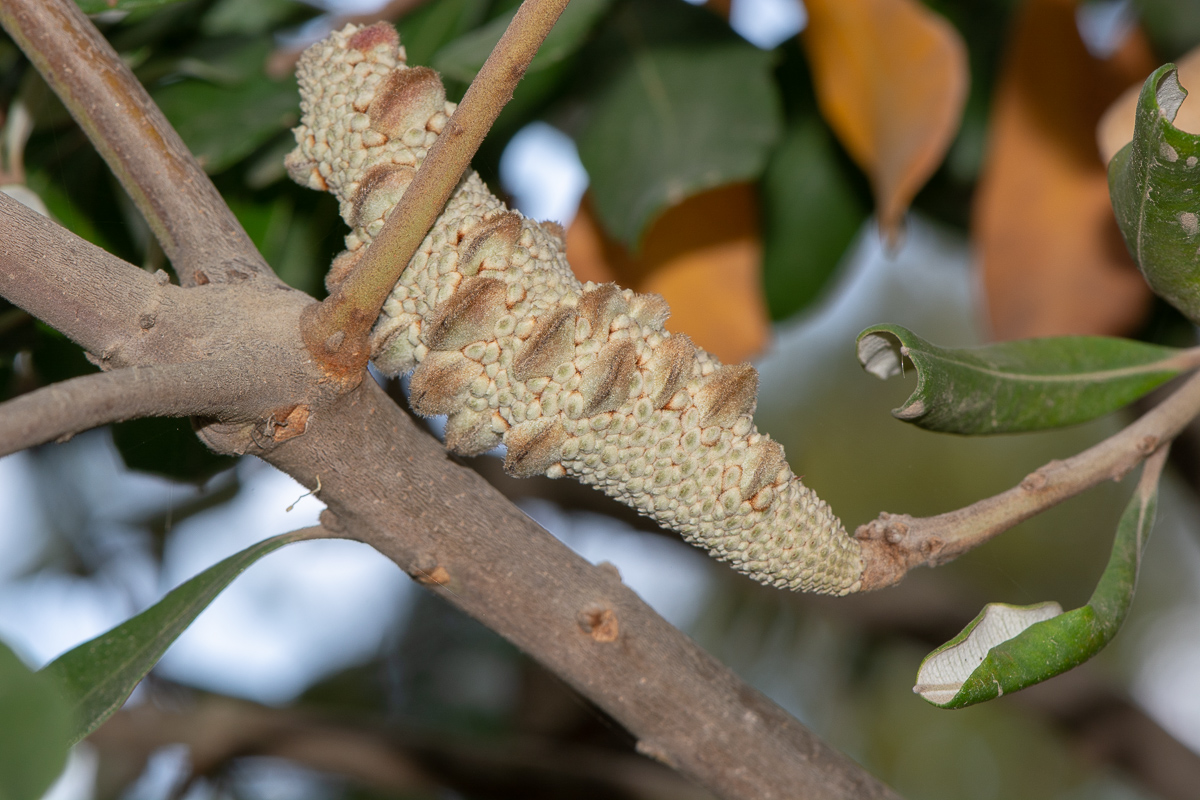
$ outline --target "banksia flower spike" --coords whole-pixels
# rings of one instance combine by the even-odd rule
[[[517,476],[574,477],[637,509],[760,581],[778,587],[839,595],[859,590],[863,567],[860,547],[826,505],[789,470],[781,446],[753,427],[758,373],[749,365],[723,365],[684,336],[663,329],[670,310],[661,296],[636,294],[613,285],[580,284],[566,261],[563,229],[555,223],[536,223],[505,207],[472,171],[465,176],[391,294],[372,334],[373,360],[382,371],[396,376],[412,370],[410,403],[419,414],[447,414],[446,447],[470,456],[506,444],[505,469]],[[327,279],[335,285],[353,268],[381,227],[454,110],[435,71],[408,65],[394,29],[383,23],[367,27],[349,25],[308,49],[298,64],[303,117],[295,132],[298,145],[285,162],[298,183],[335,194],[351,232]]]

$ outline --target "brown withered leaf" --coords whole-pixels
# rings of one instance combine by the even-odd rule
[[[685,333],[698,345],[727,363],[741,362],[760,353],[769,341],[770,325],[761,286],[761,248],[755,190],[750,184],[733,184],[696,195],[663,213],[652,225],[637,256],[601,231],[586,197],[567,235],[567,258],[580,281],[613,282],[636,291],[662,294],[669,304],[672,313],[665,327],[672,332]]]
[[[1128,254],[1111,211],[1105,166],[1096,147],[1094,131],[1101,114],[1121,91],[1144,78],[1156,64],[1142,34],[1133,33],[1114,56],[1105,62],[1091,56],[1077,33],[1074,0],[1029,0],[1019,13],[993,102],[988,152],[974,206],[972,224],[982,267],[987,309],[993,335],[999,339],[1075,334],[1117,335],[1130,332],[1144,316],[1151,294]]]
[[[957,31],[944,19],[916,0],[805,0],[809,20],[801,38],[811,66],[820,110],[843,145],[871,180],[881,229],[889,240],[895,242],[903,215],[915,195],[941,162],[959,126],[970,83],[966,49]]]
[[[1132,141],[1137,103],[1142,84],[1134,83],[1104,113],[1097,127],[1096,136],[1102,159],[1106,164],[1125,145]],[[1191,93],[1200,88],[1200,45],[1176,62],[1179,83]],[[1183,103],[1172,123],[1177,128],[1192,133],[1200,133],[1200,100],[1193,97]]]

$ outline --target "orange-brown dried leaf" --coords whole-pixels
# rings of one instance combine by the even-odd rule
[[[1019,14],[993,103],[989,147],[973,211],[973,227],[979,253],[991,330],[996,339],[1076,334],[1117,335],[1132,331],[1146,313],[1151,293],[1129,256],[1118,231],[1109,200],[1106,169],[1098,151],[1094,133],[1101,114],[1126,87],[1140,82],[1156,64],[1142,34],[1133,34],[1109,61],[1098,60],[1087,51],[1077,32],[1073,0],[1030,0]]]
[[[733,184],[696,195],[663,213],[652,225],[643,240],[641,252],[635,256],[601,230],[586,198],[567,234],[567,258],[580,281],[614,282],[639,292],[662,294],[672,312],[666,326],[672,332],[688,334],[695,343],[727,363],[751,359],[766,347],[771,331],[761,284],[761,246],[755,190],[750,184]]]
[[[890,241],[896,239],[903,216],[914,196],[941,162],[958,129],[970,82],[966,49],[957,31],[944,19],[916,0],[806,0],[808,23],[801,37],[811,66],[819,107],[844,147],[871,179],[881,229]]]

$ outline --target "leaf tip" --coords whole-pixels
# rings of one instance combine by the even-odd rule
[[[918,419],[925,415],[928,409],[923,399],[919,399],[915,401],[892,411],[893,416],[900,420],[909,421]]]

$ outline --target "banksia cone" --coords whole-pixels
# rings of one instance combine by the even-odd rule
[[[724,366],[685,337],[663,329],[670,310],[659,295],[639,295],[611,284],[580,284],[567,264],[562,227],[526,219],[497,201],[474,172],[466,175],[396,285],[372,334],[373,360],[388,375],[412,371],[412,404],[420,414],[448,414],[446,445],[465,456],[507,444],[506,469],[516,476],[572,476],[632,506],[765,584],[841,595],[859,590],[863,565],[860,549],[828,507],[789,470],[781,447],[752,425],[758,375],[750,364]],[[303,117],[286,167],[296,182],[337,195],[343,217],[352,230],[327,279],[334,284],[346,275],[376,235],[454,110],[433,70],[407,66],[395,30],[383,23],[367,27],[348,26],[308,49],[298,64]]]

